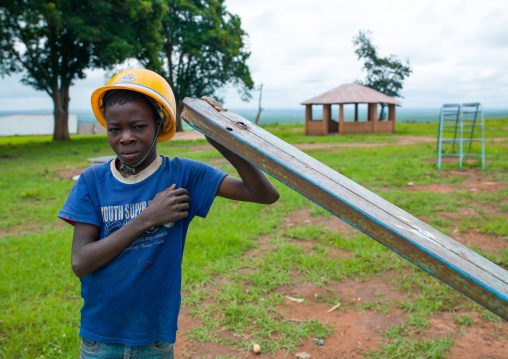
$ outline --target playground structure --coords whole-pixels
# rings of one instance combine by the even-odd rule
[[[351,84],[345,84],[330,90],[322,94],[300,103],[306,106],[305,125],[306,131],[306,135],[326,135],[336,133],[340,134],[365,133],[394,133],[396,119],[395,108],[400,102],[380,92],[365,86],[355,83]],[[354,121],[345,121],[344,116],[344,104],[354,104],[355,110]],[[382,104],[388,107],[388,121],[379,121],[377,112],[378,104]],[[367,121],[359,121],[358,110],[358,105],[363,103],[367,104]],[[322,119],[317,120],[313,119],[312,105],[323,105]],[[331,106],[335,104],[339,104],[339,112],[338,121],[333,120]]]
[[[444,104],[441,109],[440,113],[438,139],[438,169],[441,169],[442,157],[457,157],[459,160],[459,168],[461,171],[464,158],[469,157],[481,158],[483,171],[485,168],[485,154],[484,131],[484,118],[483,109],[480,103],[465,103],[463,104]],[[472,146],[475,142],[481,144],[481,154],[476,154],[472,153]],[[478,130],[475,134],[476,127],[481,131],[478,137]]]
[[[195,129],[218,142],[317,204],[423,269],[508,321],[508,272],[485,258],[354,182],[240,116],[226,110],[218,112],[205,102],[197,99],[185,98],[182,118]]]

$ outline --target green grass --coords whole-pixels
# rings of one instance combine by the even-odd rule
[[[395,141],[394,136],[420,136],[437,137],[438,127],[438,123],[396,123],[396,134],[360,134],[336,136],[305,136],[305,124],[301,124],[277,124],[263,125],[262,127],[282,139],[293,144],[296,143],[310,143],[363,142],[371,143],[378,142],[386,142]],[[497,119],[485,119],[485,138],[504,137],[508,136],[508,131],[506,128],[506,118],[501,118]]]
[[[423,339],[419,340],[410,338],[400,337],[385,343],[381,343],[381,350],[368,352],[366,357],[376,359],[404,358],[425,359],[436,359],[445,358],[447,353],[449,353],[454,342],[454,340],[448,336],[443,338],[429,339]]]
[[[311,218],[330,217],[329,213],[280,183],[273,180],[282,195],[277,205],[264,206],[217,199],[207,219],[195,219],[189,230],[183,265],[183,306],[199,323],[185,335],[198,341],[229,344],[245,351],[256,341],[263,349],[263,353],[281,350],[296,350],[302,339],[325,338],[335,329],[329,323],[316,320],[294,322],[282,314],[287,302],[278,289],[310,283],[324,290],[315,300],[331,307],[341,301],[341,306],[335,313],[348,310],[373,311],[384,314],[397,310],[406,314],[404,324],[386,329],[379,350],[366,353],[364,357],[379,358],[409,357],[416,358],[443,358],[454,344],[452,337],[422,338],[417,334],[428,329],[430,316],[464,309],[477,311],[494,325],[501,325],[499,317],[473,303],[446,285],[366,236],[359,234],[349,237],[313,223],[302,223],[290,228],[284,226],[284,217],[297,209],[310,208]],[[56,217],[74,182],[61,176],[63,172],[79,172],[88,166],[87,158],[113,154],[104,135],[74,136],[71,142],[53,142],[49,136],[17,137],[0,137],[0,190],[2,194],[0,209],[0,271],[0,358],[76,358],[79,350],[79,310],[82,304],[79,281],[70,269],[71,228]],[[508,238],[507,203],[499,200],[508,196],[506,187],[494,192],[453,191],[445,194],[408,191],[408,181],[420,186],[435,184],[461,185],[468,180],[459,173],[452,176],[435,168],[435,143],[363,148],[313,149],[305,152],[414,215],[424,218],[438,229],[447,233],[455,228],[464,233],[477,232]],[[348,278],[363,281],[385,274],[405,299],[397,302],[377,295],[375,300],[355,304],[349,303],[327,288]],[[372,142],[394,142],[397,138],[391,134],[346,136],[306,137],[302,126],[272,125],[264,127],[290,143]],[[508,185],[508,142],[488,142],[485,181],[497,181]],[[159,146],[158,152],[167,156],[188,157],[203,161],[221,158],[215,150],[192,150],[193,145],[207,143],[202,141],[170,141]],[[435,136],[435,124],[398,124],[396,136]],[[508,136],[506,119],[488,121],[487,137]],[[472,248],[501,266],[508,267],[508,247],[489,253]],[[476,325],[471,316],[457,314],[452,319],[463,329]],[[333,250],[345,251],[351,255],[338,261]],[[477,215],[459,216],[465,208],[473,208]],[[457,213],[457,219],[443,218],[441,212]],[[482,208],[489,204],[497,211],[493,216]],[[459,169],[456,163],[445,163],[445,169]],[[479,169],[481,164],[475,162],[465,167]],[[224,170],[234,174],[233,167],[224,165]],[[262,246],[259,238],[267,238]]]

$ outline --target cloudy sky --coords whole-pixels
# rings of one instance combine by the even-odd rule
[[[355,56],[352,39],[361,30],[371,30],[371,39],[380,56],[396,55],[400,61],[409,61],[414,73],[405,82],[402,101],[405,108],[439,108],[442,103],[480,101],[485,108],[508,108],[508,0],[458,0],[422,1],[392,0],[379,1],[371,0],[323,0],[316,2],[305,0],[226,0],[227,10],[241,17],[244,30],[249,34],[247,44],[252,54],[248,62],[254,81],[263,84],[263,108],[298,107],[300,102],[340,85],[363,79],[362,64]],[[37,109],[52,109],[52,102],[48,95],[19,84],[20,75],[0,79],[0,102],[2,110]],[[71,110],[88,110],[91,91],[107,82],[104,71],[89,72],[86,80],[77,81],[71,90]],[[242,102],[234,89],[224,90],[226,107],[231,108],[257,108],[257,92],[250,103]]]

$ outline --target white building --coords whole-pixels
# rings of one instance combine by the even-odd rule
[[[0,136],[10,136],[19,135],[23,136],[30,135],[52,135],[54,131],[54,115],[11,115],[9,116],[0,116]],[[69,133],[72,134],[76,134],[78,129],[77,119],[76,115],[71,114],[68,119]]]

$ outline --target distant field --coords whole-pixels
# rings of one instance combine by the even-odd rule
[[[263,358],[295,358],[296,352],[306,352],[318,358],[505,358],[508,348],[508,327],[507,323],[277,181],[273,180],[282,195],[280,201],[271,206],[240,203],[217,198],[208,217],[195,220],[190,228],[184,257],[183,300],[175,358],[253,358],[252,343],[261,345]],[[72,227],[55,217],[73,185],[71,178],[89,166],[88,158],[111,154],[105,135],[73,136],[71,142],[52,142],[50,136],[0,137],[0,190],[0,271],[0,358],[77,358],[79,351],[79,311],[82,304],[79,281],[70,269]],[[288,142],[298,146],[313,157],[412,214],[506,269],[508,265],[508,118],[487,120],[486,140],[487,165],[483,172],[478,161],[467,161],[463,171],[459,171],[456,160],[446,160],[441,171],[437,170],[435,142],[420,139],[436,137],[436,124],[414,123],[397,125],[397,134],[378,134],[314,137],[305,136],[303,125],[275,124],[263,127]],[[187,157],[206,162],[232,175],[236,174],[233,168],[203,140],[191,141],[171,141],[159,145],[158,153],[168,156]]]
[[[294,108],[269,108],[263,110],[260,119],[260,124],[302,124],[305,120],[305,110],[304,106],[298,106]],[[440,108],[413,108],[397,107],[397,123],[409,123],[416,122],[420,123],[433,122],[437,122],[439,119]],[[96,120],[91,110],[86,111],[80,110],[70,112],[78,115],[78,124],[95,124]],[[494,108],[485,108],[485,118],[503,118],[508,117],[508,109]],[[254,121],[257,114],[257,109],[242,109],[228,108],[232,111],[236,112],[250,121]],[[345,105],[345,120],[350,121],[354,120],[354,105]],[[366,105],[359,105],[359,116],[360,120],[365,120],[367,111]],[[322,117],[322,107],[313,106],[313,118],[317,119]],[[338,105],[332,106],[332,118],[336,120],[338,117]],[[0,117],[9,115],[22,113],[23,112],[4,111],[0,111]],[[29,114],[37,113],[44,114],[51,114],[53,111],[31,111]]]

